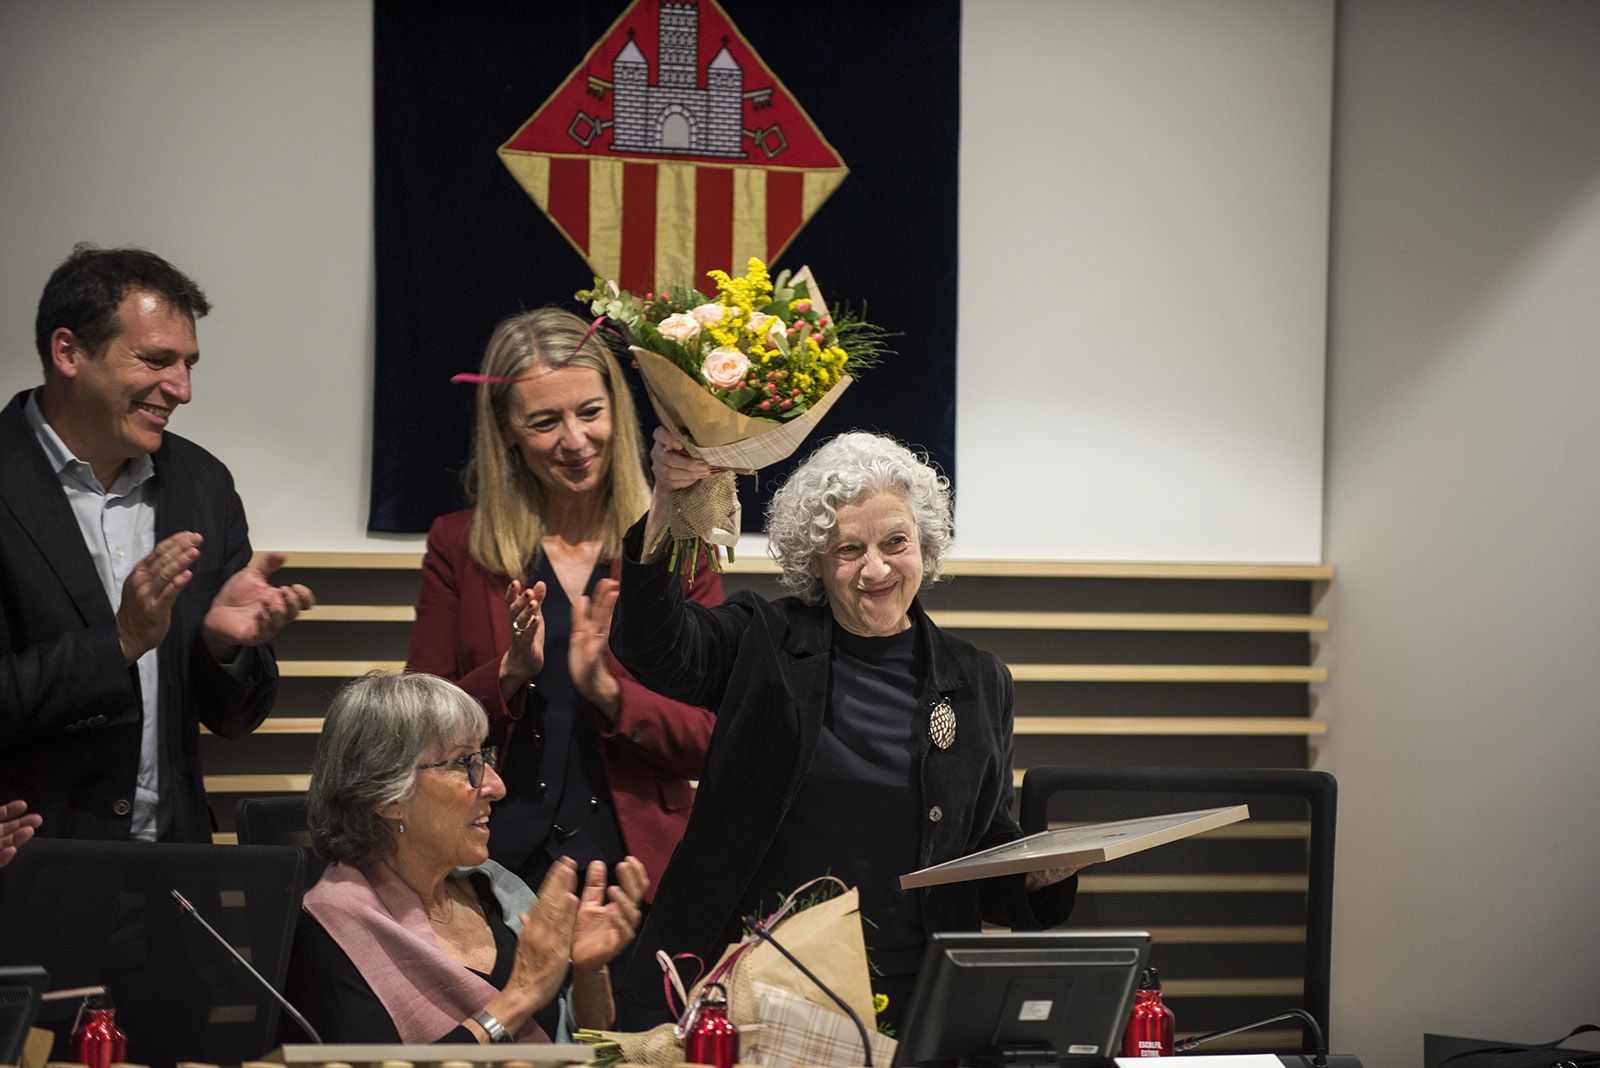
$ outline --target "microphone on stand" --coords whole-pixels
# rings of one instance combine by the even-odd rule
[[[317,1044],[324,1042],[315,1030],[295,1008],[201,916],[192,904],[175,888],[171,892],[183,911],[194,918],[214,940],[218,942],[238,963],[278,1001],[296,1024]]]
[[[1286,1020],[1300,1020],[1311,1032],[1314,1039],[1313,1068],[1328,1068],[1328,1049],[1319,1023],[1311,1014],[1301,1009],[1293,1009],[1276,1015],[1227,1029],[1184,1039],[1176,1043],[1174,1053],[1184,1053],[1210,1041]]]

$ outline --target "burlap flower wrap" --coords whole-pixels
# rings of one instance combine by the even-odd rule
[[[740,510],[735,483],[736,473],[752,473],[793,454],[854,379],[845,376],[802,415],[784,422],[746,416],[730,408],[667,357],[638,346],[631,346],[658,420],[685,441],[691,453],[723,471],[673,494],[673,512],[670,522],[670,536],[681,545],[698,539],[731,549],[737,542],[740,530]]]
[[[768,943],[753,935],[728,947],[718,962],[689,992],[692,1001],[710,980],[721,982],[728,991],[728,1016],[740,1032],[740,1062],[783,1068],[789,1065],[850,1066],[864,1063],[859,1032],[833,1001]],[[773,936],[849,1006],[867,1029],[875,1065],[892,1063],[895,1041],[878,1033],[856,889],[788,915],[771,929]],[[602,1033],[606,1040],[617,1042],[624,1063],[669,1066],[683,1062],[683,1046],[671,1023],[640,1033]]]

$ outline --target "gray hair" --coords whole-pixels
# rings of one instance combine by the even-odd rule
[[[767,511],[768,553],[780,565],[782,585],[809,605],[825,602],[824,585],[812,566],[824,551],[837,523],[837,509],[867,494],[888,489],[899,493],[908,505],[918,529],[923,565],[922,589],[932,585],[942,577],[942,561],[953,541],[950,482],[925,459],[887,436],[858,431],[841,434],[813,452],[774,494]]]
[[[418,764],[427,749],[451,747],[466,739],[474,743],[486,736],[489,721],[481,705],[453,683],[432,675],[372,672],[341,687],[329,708],[314,756],[308,798],[308,819],[314,850],[325,859],[361,866],[393,854],[396,844],[391,821],[379,815],[380,808],[409,799],[414,791]]]

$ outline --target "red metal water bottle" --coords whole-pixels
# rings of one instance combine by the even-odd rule
[[[727,990],[719,983],[707,983],[702,993],[702,1003],[694,1026],[684,1038],[684,1058],[687,1063],[716,1066],[714,1068],[732,1068],[739,1058],[739,1031],[727,1017]]]
[[[92,1068],[106,1068],[115,1063],[125,1063],[127,1059],[127,1035],[116,1023],[115,1009],[108,995],[100,994],[86,997],[79,1011],[79,1022],[71,1037],[72,1052],[74,1061]]]
[[[1170,1008],[1163,1004],[1159,975],[1154,967],[1147,967],[1141,975],[1136,997],[1124,1036],[1122,1056],[1129,1058],[1174,1056],[1174,1016]]]

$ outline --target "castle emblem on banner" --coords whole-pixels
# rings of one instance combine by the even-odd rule
[[[551,96],[499,150],[500,160],[600,278],[615,279],[622,288],[643,291],[704,276],[704,271],[756,257],[769,262],[778,256],[844,179],[849,170],[804,111],[746,41],[715,0],[634,0]]]

